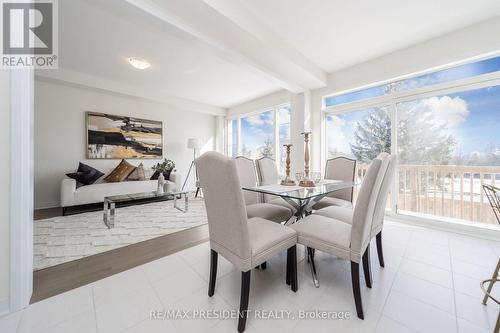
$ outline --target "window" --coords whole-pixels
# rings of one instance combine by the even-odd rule
[[[251,114],[228,120],[227,127],[228,136],[227,145],[227,151],[229,156],[235,157],[239,155],[245,156],[252,159],[258,159],[264,157],[270,157],[277,160],[278,167],[283,173],[286,156],[286,152],[282,145],[290,142],[291,109],[289,104],[283,104],[268,109],[259,113]]]
[[[386,92],[387,89],[385,85],[381,85],[383,86],[378,86],[356,91],[336,96],[325,98],[325,106],[328,107],[336,105],[344,104],[356,101],[364,100],[369,99],[374,97],[383,96]]]
[[[496,223],[482,188],[483,184],[500,185],[500,92],[500,56],[443,70],[383,85],[331,97],[325,97],[325,141],[324,160],[339,152],[355,156],[358,161],[358,176],[363,174],[363,169],[379,152],[386,151],[398,156],[398,165],[396,178],[390,199],[394,204],[395,213],[429,217],[434,220],[445,219],[451,221],[462,220],[486,223]],[[483,74],[492,74],[482,79]]]
[[[453,67],[435,72],[424,74],[419,76],[359,90],[343,94],[326,97],[323,101],[326,108],[338,105],[361,101],[394,93],[404,91],[410,91],[414,89],[450,82],[500,71],[500,56],[476,62]]]
[[[241,146],[240,155],[253,159],[257,159],[263,157],[269,157],[274,158],[274,153],[275,149],[274,144],[274,111],[266,111],[258,114],[240,118],[241,138]]]
[[[486,88],[404,102],[397,104],[398,130],[399,186],[399,209],[414,214],[425,214],[476,221],[494,223],[495,221],[483,192],[482,184],[500,184],[500,125],[498,121],[500,112],[500,85]]]
[[[228,130],[228,153],[231,157],[235,158],[238,154],[238,125],[237,120],[231,120],[229,121]]]
[[[361,163],[367,164],[381,152],[384,151],[390,153],[391,141],[391,134],[390,117],[388,111],[388,107],[383,106],[364,110],[358,110],[346,113],[338,114],[330,114],[326,116],[327,156],[327,158],[331,158],[340,153],[353,156]]]
[[[280,171],[283,175],[285,173],[286,151],[283,145],[291,143],[291,133],[290,135],[291,127],[291,110],[289,105],[284,106],[280,107],[278,109],[279,136],[279,149],[280,153],[279,164]]]
[[[412,78],[403,80],[398,83],[400,90],[409,90],[436,84],[449,82],[494,72],[500,71],[500,57],[498,57],[476,62],[462,65],[419,76]]]

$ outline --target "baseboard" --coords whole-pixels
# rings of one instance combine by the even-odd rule
[[[10,309],[8,299],[3,299],[1,300],[0,301],[0,317],[4,316],[10,313]]]
[[[52,208],[59,208],[61,207],[60,202],[43,202],[35,205],[35,210],[47,209]]]
[[[482,224],[480,225],[471,223],[448,221],[426,218],[417,217],[409,215],[403,215],[400,214],[396,215],[386,215],[386,220],[391,221],[409,224],[443,231],[450,232],[478,238],[496,241],[500,241],[500,226],[496,225]]]

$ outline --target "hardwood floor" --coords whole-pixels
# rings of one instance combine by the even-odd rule
[[[110,251],[90,256],[70,262],[39,270],[34,272],[34,289],[31,304],[39,301],[112,275],[160,258],[204,242],[208,240],[208,225],[200,226],[170,234]]]
[[[34,210],[34,221],[38,220],[51,218],[53,217],[62,216],[62,208],[60,207],[54,207],[56,208],[52,208],[40,209]]]

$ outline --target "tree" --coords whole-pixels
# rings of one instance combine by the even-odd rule
[[[411,105],[403,110],[400,106],[398,114],[400,117],[398,127],[398,156],[400,164],[434,164],[441,165],[449,163],[452,157],[452,153],[455,145],[455,141],[452,135],[445,133],[446,124],[438,124],[434,121],[432,113],[428,112],[423,112],[417,107]],[[391,149],[391,122],[388,114],[383,108],[376,108],[369,111],[367,116],[356,124],[356,128],[354,136],[354,143],[350,145],[352,153],[358,161],[365,163],[369,162],[382,152],[390,153]]]
[[[350,144],[351,150],[356,159],[361,162],[367,163],[374,159],[379,153],[384,152],[390,153],[391,145],[391,126],[390,119],[385,110],[380,108],[376,108],[372,111],[369,111],[368,115],[360,122],[357,123],[354,135],[354,143]]]
[[[264,144],[265,145],[261,147],[260,150],[261,157],[268,157],[272,158],[274,155],[273,143],[270,138],[269,136],[265,141]]]
[[[241,156],[244,156],[248,158],[251,158],[252,152],[252,151],[247,148],[245,144],[243,144],[241,148]]]

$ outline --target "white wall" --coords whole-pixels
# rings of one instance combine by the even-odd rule
[[[111,169],[118,164],[120,160],[85,160],[85,111],[101,112],[163,121],[164,156],[174,160],[177,170],[185,177],[191,162],[193,151],[187,148],[187,139],[191,137],[199,138],[202,146],[201,152],[215,149],[216,120],[215,116],[193,112],[177,111],[166,105],[126,96],[76,86],[72,86],[36,77],[35,86],[35,208],[42,208],[59,206],[60,182],[67,172],[74,171],[80,161],[103,171]],[[146,167],[152,165],[157,160],[128,160],[137,166],[142,161]],[[194,179],[192,176],[187,186],[191,190],[194,186]]]
[[[0,142],[2,142],[2,157],[0,160],[0,184],[3,184],[0,188],[0,315],[7,309],[9,296],[10,252],[10,110],[10,78],[9,71],[5,70],[0,70]]]

